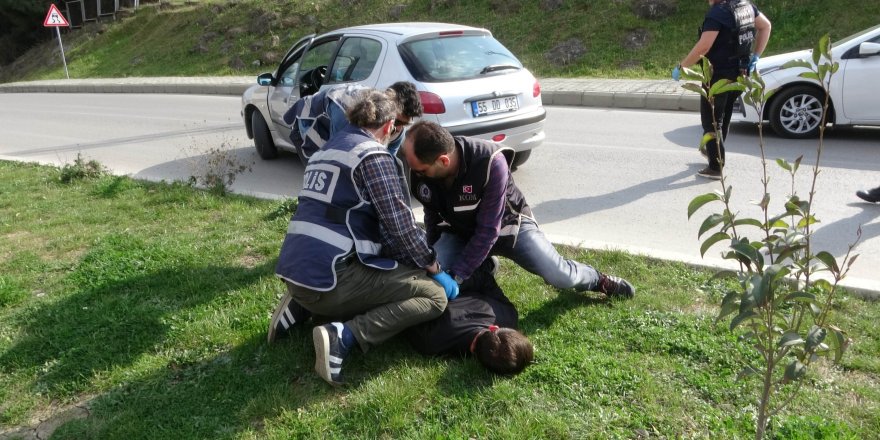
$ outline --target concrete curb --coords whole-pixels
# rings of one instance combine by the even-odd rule
[[[699,95],[682,89],[679,84],[668,80],[631,80],[576,78],[578,79],[546,78],[538,81],[542,84],[542,98],[545,105],[597,107],[680,111],[699,111]],[[0,84],[0,93],[156,93],[240,96],[249,87],[255,83],[255,77],[164,77],[46,80]]]

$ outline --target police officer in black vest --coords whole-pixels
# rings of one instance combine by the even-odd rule
[[[735,82],[738,76],[748,74],[754,67],[766,47],[771,31],[771,23],[757,8],[747,0],[708,0],[710,7],[701,26],[699,39],[690,52],[672,72],[672,79],[679,80],[681,67],[690,67],[705,56],[713,66],[713,74],[711,84],[723,79]],[[716,180],[721,179],[721,171],[725,158],[723,142],[727,135],[733,106],[740,92],[732,91],[715,95],[714,111],[705,98],[701,98],[701,121],[704,134],[713,137],[701,151],[708,159],[709,163],[707,167],[699,171],[697,175]],[[722,138],[720,143],[716,138],[716,125]]]
[[[632,297],[636,291],[627,280],[601,273],[589,265],[563,258],[540,230],[523,195],[512,179],[510,167],[514,151],[497,143],[466,137],[453,137],[438,124],[421,120],[410,128],[402,149],[410,168],[411,193],[424,206],[424,220],[428,242],[437,252],[440,263],[459,284],[468,279],[487,257],[497,254],[509,258],[531,273],[537,274],[553,287],[602,292],[608,296]]]

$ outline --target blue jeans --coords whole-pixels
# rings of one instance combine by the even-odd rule
[[[598,287],[600,276],[599,272],[591,266],[572,260],[564,259],[541,231],[533,220],[523,217],[515,243],[512,247],[507,240],[496,242],[489,255],[499,255],[510,259],[529,272],[542,277],[547,284],[560,289],[574,288],[579,291],[592,290]],[[439,240],[433,245],[442,266],[449,267],[454,260],[460,257],[469,237],[463,237],[450,232],[443,232]]]

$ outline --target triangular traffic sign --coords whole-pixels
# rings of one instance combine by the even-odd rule
[[[43,24],[44,27],[68,27],[69,23],[65,17],[61,13],[55,4],[51,4]]]

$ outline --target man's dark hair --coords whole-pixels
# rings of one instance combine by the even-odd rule
[[[438,124],[430,121],[419,121],[407,130],[407,140],[412,139],[413,143],[413,150],[415,155],[422,163],[429,164],[433,163],[440,155],[451,153],[455,147],[454,140],[450,133]]]
[[[398,106],[395,100],[394,92],[383,92],[373,89],[368,89],[361,92],[358,97],[357,101],[348,111],[346,116],[351,124],[363,128],[375,129],[392,120],[397,116],[398,110]]]
[[[398,104],[401,110],[401,113],[411,118],[421,117],[423,113],[423,108],[418,91],[413,83],[406,81],[399,81],[388,87],[396,92]]]
[[[474,348],[474,355],[483,366],[493,373],[503,375],[511,375],[518,374],[533,362],[534,350],[533,346],[527,337],[517,330],[509,328],[500,328],[494,331],[487,331],[478,336]]]

